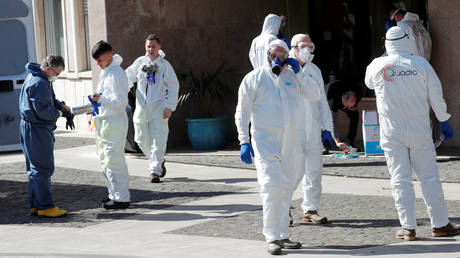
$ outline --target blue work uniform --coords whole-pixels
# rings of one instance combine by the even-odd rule
[[[277,38],[284,41],[287,45],[289,49],[291,49],[291,45],[289,40],[284,34],[280,32],[277,36]]]
[[[45,72],[41,69],[39,64],[33,63],[27,63],[26,68],[28,74],[22,87],[19,100],[19,105],[21,117],[20,130],[20,140],[25,157],[26,163],[26,169],[29,180],[29,196],[30,208],[36,208],[40,210],[47,209],[55,207],[52,199],[51,182],[51,177],[54,171],[54,158],[53,154],[54,144],[54,134],[53,132],[56,128],[56,121],[60,115],[59,111],[62,107],[63,103],[55,99],[54,91]]]

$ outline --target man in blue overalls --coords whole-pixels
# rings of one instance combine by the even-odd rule
[[[63,103],[55,99],[54,91],[51,84],[64,69],[64,59],[60,56],[54,56],[50,55],[43,61],[41,66],[36,63],[30,63],[26,64],[26,69],[29,74],[26,78],[20,94],[19,105],[21,115],[20,132],[20,139],[26,162],[26,168],[29,181],[29,193],[30,211],[32,215],[37,215],[47,217],[58,217],[66,215],[67,211],[60,209],[54,205],[52,198],[51,183],[51,177],[54,171],[54,159],[53,155],[54,143],[54,134],[53,132],[56,128],[56,120],[61,116],[67,117],[67,125],[74,129],[73,120],[73,115],[70,110],[70,108]]]

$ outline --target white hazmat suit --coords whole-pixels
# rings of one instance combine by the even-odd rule
[[[249,53],[249,58],[254,69],[265,65],[267,61],[267,52],[269,49],[269,45],[271,41],[276,40],[278,35],[281,22],[281,18],[279,16],[272,14],[268,14],[265,18],[261,34],[255,38],[252,41]]]
[[[134,82],[137,82],[136,98],[136,108],[133,116],[133,120],[135,132],[135,140],[143,152],[149,159],[149,167],[148,171],[151,176],[154,173],[158,175],[162,173],[162,164],[166,150],[168,134],[169,133],[168,120],[163,118],[164,109],[168,108],[173,111],[176,109],[178,98],[179,82],[171,64],[164,58],[164,54],[160,54],[154,61],[147,54],[136,59],[134,63],[125,70],[129,81],[129,85],[132,86]],[[155,79],[153,83],[148,83],[147,73],[141,69],[145,66],[150,66],[152,64],[157,70],[155,75]]]
[[[317,211],[319,207],[321,197],[322,187],[321,183],[323,162],[322,157],[322,152],[321,129],[326,130],[332,133],[333,127],[332,116],[324,89],[324,81],[320,70],[316,65],[311,62],[311,58],[309,58],[302,68],[302,73],[307,76],[311,77],[314,83],[312,84],[317,88],[320,93],[320,101],[311,101],[307,99],[303,99],[305,119],[306,140],[303,147],[304,155],[304,160],[302,168],[303,172],[297,182],[302,179],[303,198],[302,207],[304,214],[308,211]],[[297,46],[300,40],[308,36],[305,34],[296,34],[291,41],[292,46]],[[291,50],[291,57],[295,58],[295,51]]]
[[[425,58],[410,55],[411,42],[400,27],[395,26],[387,31],[385,45],[388,56],[377,58],[367,67],[365,82],[368,88],[375,90],[380,124],[380,140],[381,146],[384,151],[391,178],[392,191],[402,227],[408,229],[416,229],[415,198],[412,181],[412,169],[421,183],[423,196],[431,222],[433,228],[444,227],[448,222],[448,215],[441,183],[439,179],[438,169],[430,124],[429,112],[431,107],[439,121],[447,121],[450,116],[446,111],[447,107],[443,98],[441,84],[435,72]]]
[[[122,59],[119,55],[114,54],[112,63],[103,69],[100,74],[96,92],[101,94],[98,101],[101,105],[99,109],[99,115],[95,116],[93,120],[96,129],[98,152],[101,164],[107,185],[110,200],[120,202],[130,202],[128,170],[124,154],[124,150],[128,126],[128,121],[125,109],[128,103],[128,94],[129,90],[128,81],[125,72],[120,66]]]
[[[411,44],[412,53],[415,55],[425,57],[429,61],[431,57],[431,53],[432,43],[430,36],[428,32],[417,14],[409,12],[407,12],[404,17],[400,22],[397,22],[397,26],[401,27],[409,36]]]
[[[316,88],[307,83],[307,79],[299,71],[298,76],[289,68],[284,70],[277,77],[272,71],[266,55],[264,65],[247,74],[240,85],[238,101],[235,116],[235,121],[238,131],[238,137],[241,144],[249,143],[249,123],[251,123],[252,146],[254,147],[257,175],[263,207],[263,233],[267,242],[289,238],[289,211],[294,178],[298,175],[299,163],[302,157],[300,149],[304,134],[304,112],[302,108],[302,96],[314,101],[319,99],[319,93]],[[287,46],[282,40],[277,40],[270,43],[274,46],[282,46],[288,52]]]

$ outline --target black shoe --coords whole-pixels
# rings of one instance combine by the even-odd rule
[[[150,182],[153,183],[160,183],[160,176],[154,173],[150,175]]]
[[[162,171],[160,175],[160,178],[163,178],[166,174],[166,170],[167,172],[165,165],[165,159],[164,159],[161,166],[162,166]]]
[[[302,244],[299,242],[294,242],[288,239],[282,239],[281,241],[280,239],[281,247],[284,249],[298,249],[302,247]]]
[[[118,202],[111,200],[109,202],[103,203],[102,207],[106,209],[125,209],[129,207],[130,206],[130,202]]]
[[[101,204],[103,204],[109,202],[111,199],[108,197],[104,198],[101,202]]]
[[[282,245],[281,241],[280,240],[276,240],[269,243],[268,242],[267,249],[268,253],[270,253],[272,255],[280,255],[282,251],[281,247]]]

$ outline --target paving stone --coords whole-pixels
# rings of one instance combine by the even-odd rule
[[[55,219],[41,218],[29,216],[28,197],[28,188],[27,177],[25,173],[25,164],[21,162],[2,164],[0,171],[0,224],[23,224],[62,227],[84,227],[117,219],[124,219],[130,216],[178,205],[182,205],[190,201],[243,191],[247,188],[228,185],[200,182],[186,178],[176,178],[172,179],[164,178],[163,182],[158,184],[151,184],[147,177],[130,176],[130,189],[132,205],[129,209],[116,211],[108,211],[101,208],[101,200],[107,196],[107,191],[102,173],[67,168],[57,167],[52,178],[53,197],[56,205],[69,211],[69,216]]]
[[[293,202],[291,211],[295,220],[294,227],[290,227],[291,239],[302,242],[306,246],[343,249],[354,249],[396,243],[403,241],[394,237],[394,233],[400,226],[392,197],[363,196],[339,194],[323,194],[320,214],[328,217],[330,223],[323,225],[302,222],[303,213],[300,207],[301,199]],[[264,240],[262,233],[262,210],[258,209],[232,217],[199,224],[175,230],[167,233],[218,237],[253,240]],[[417,237],[422,239],[431,237],[431,228],[423,200],[417,199],[416,207],[417,211]],[[451,222],[460,223],[460,201],[447,201]]]

